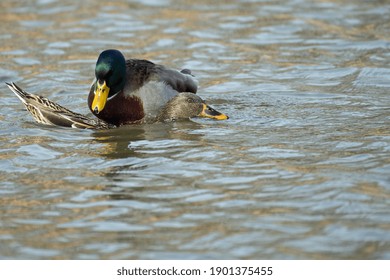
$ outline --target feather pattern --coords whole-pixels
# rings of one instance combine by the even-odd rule
[[[38,123],[68,127],[78,128],[101,129],[106,129],[115,127],[99,119],[93,119],[78,113],[73,112],[58,104],[44,97],[28,93],[19,87],[14,83],[6,83],[7,85],[22,102],[33,117]]]

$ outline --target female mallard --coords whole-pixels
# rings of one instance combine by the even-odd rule
[[[175,111],[174,102],[170,103],[172,107],[168,110],[166,107],[170,100],[171,100],[180,93],[187,92],[195,94],[197,90],[197,82],[192,76],[190,71],[186,69],[179,72],[151,62],[146,60],[130,59],[126,61],[121,52],[117,50],[110,49],[102,52],[99,57],[96,64],[95,73],[96,78],[91,87],[88,99],[88,106],[94,115],[108,123],[118,126],[126,124],[154,122],[161,117],[162,112],[169,112],[181,118],[181,114]],[[227,116],[216,111],[205,110],[202,116],[221,120],[229,118]],[[186,99],[176,104],[184,104]],[[197,115],[192,115],[188,117],[193,117]]]
[[[174,121],[174,120],[187,119],[194,117],[201,117],[219,119],[228,119],[228,116],[221,113],[217,111],[205,103],[205,101],[195,94],[187,92],[183,92],[178,94],[169,101],[167,103],[160,111],[158,116],[156,120],[161,122]]]

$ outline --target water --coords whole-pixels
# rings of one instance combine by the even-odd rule
[[[0,259],[366,259],[390,259],[390,5],[383,1],[225,1],[221,4],[208,0],[193,2],[177,1],[117,1],[102,5],[93,1],[2,1],[0,5],[0,105],[0,216]],[[126,127],[107,131],[66,129],[35,124],[20,102],[3,83],[13,81],[30,92],[41,94],[77,112],[88,113],[86,98],[94,73],[94,65],[99,52],[108,48],[118,48],[128,57],[144,58],[175,68],[190,68],[201,84],[198,94],[218,110],[231,116],[227,121],[197,119],[183,122]]]

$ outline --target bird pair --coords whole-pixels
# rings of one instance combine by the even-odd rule
[[[198,85],[190,70],[186,69],[179,71],[173,70],[146,60],[132,59],[126,60],[120,51],[111,49],[104,51],[100,54],[95,67],[95,79],[91,87],[88,97],[88,106],[91,111],[98,119],[88,117],[71,111],[43,97],[25,92],[14,83],[7,83],[8,86],[24,104],[26,108],[38,123],[79,128],[106,129],[124,125],[170,121],[195,117],[204,117],[222,120],[228,119],[228,116],[215,110],[204,102],[196,93]]]

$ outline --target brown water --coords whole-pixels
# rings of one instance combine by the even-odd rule
[[[170,1],[113,1],[109,2],[56,0],[16,1],[2,0],[0,4],[0,216],[0,259],[233,259],[390,259],[390,5],[385,1],[210,1]],[[175,68],[190,68],[202,85],[198,93],[213,106],[231,117],[227,122],[198,119],[184,122],[127,127],[106,131],[76,130],[37,125],[4,83],[14,81],[26,90],[43,95],[75,111],[87,114],[86,98],[94,73],[94,65],[99,52],[108,48],[121,49],[127,57],[144,58]]]

